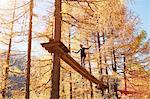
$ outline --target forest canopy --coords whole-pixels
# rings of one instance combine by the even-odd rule
[[[148,37],[149,33],[145,30],[138,27],[141,25],[141,20],[136,13],[128,8],[128,4],[134,4],[134,0],[0,0],[0,86],[0,99],[47,99],[52,98],[52,93],[54,90],[54,84],[55,80],[59,80],[59,87],[57,92],[59,99],[121,99],[133,98],[144,99],[150,99],[150,40]],[[40,45],[48,42],[52,44],[58,43],[54,41],[61,41],[63,48],[59,49],[58,45],[50,48],[56,50],[50,52]],[[91,80],[85,78],[92,77],[108,87],[103,90],[102,86],[96,84]],[[85,52],[84,60],[80,59],[83,58],[80,54],[83,48]],[[54,65],[57,69],[57,63],[61,71],[55,72]],[[68,52],[63,51],[64,45]],[[62,5],[60,6],[56,5],[56,1]],[[73,66],[79,68],[79,70],[72,68]],[[56,64],[56,59],[59,59]],[[60,36],[58,32],[61,32]]]

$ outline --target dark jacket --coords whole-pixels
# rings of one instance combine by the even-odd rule
[[[80,51],[81,57],[86,57],[85,49],[90,49],[88,48],[82,47],[84,48],[82,48],[78,51],[74,53],[79,53]]]

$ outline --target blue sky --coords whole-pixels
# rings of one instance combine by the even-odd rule
[[[140,27],[142,27],[142,29],[146,31],[148,34],[148,38],[150,38],[150,0],[135,0],[131,3],[128,3],[129,9],[130,9],[135,12],[135,14],[139,17],[141,22]]]

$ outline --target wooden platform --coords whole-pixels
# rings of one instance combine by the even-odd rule
[[[52,40],[51,38],[50,41],[47,43],[43,43],[41,44],[43,48],[44,47],[47,51],[48,50],[49,53],[54,53],[56,50],[55,51],[56,47],[57,47],[61,48],[65,53],[69,53],[71,51],[61,42]]]
[[[104,84],[103,81],[100,81],[88,72],[85,68],[81,67],[79,63],[74,60],[68,53],[70,52],[65,45],[61,42],[56,42],[52,40],[51,41],[47,43],[43,43],[41,44],[43,48],[44,47],[48,52],[53,53],[58,53],[61,59],[67,63],[69,65],[76,71],[82,75],[84,77],[90,81],[98,85],[100,85],[98,86],[102,89],[104,89],[108,88],[107,85]]]

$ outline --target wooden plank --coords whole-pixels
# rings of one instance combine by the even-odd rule
[[[48,48],[48,50],[50,53],[54,53],[54,49],[57,45],[58,46],[62,49],[64,49],[62,50],[66,53],[69,53],[70,51],[62,42],[56,41],[55,41],[51,39],[50,41],[51,42],[41,44],[43,47],[43,44],[44,44],[45,48],[49,47]]]
[[[98,85],[99,85],[100,88],[101,86],[102,90],[104,87],[104,89],[108,87],[102,82],[104,81],[100,81],[88,72],[84,67],[80,66],[80,64],[73,59],[69,54],[64,52],[62,48],[58,46],[54,46],[56,47],[53,47],[53,49],[55,53],[59,53],[60,58],[73,68],[73,69],[79,73],[84,77],[90,81]],[[41,44],[45,49],[49,51],[50,50],[51,50],[49,46],[51,46],[47,44],[49,43],[44,43],[42,44]]]

